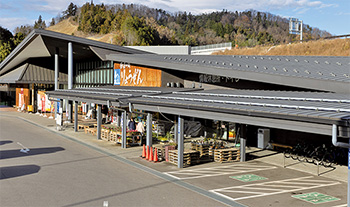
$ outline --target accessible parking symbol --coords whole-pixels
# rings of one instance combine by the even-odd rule
[[[303,200],[309,202],[313,203],[314,204],[323,203],[332,201],[341,200],[338,198],[334,197],[315,192],[310,193],[297,195],[292,196],[292,197]]]
[[[243,182],[250,182],[254,181],[263,180],[267,179],[267,178],[255,175],[256,174],[247,174],[243,175],[235,176],[231,176],[229,177]]]

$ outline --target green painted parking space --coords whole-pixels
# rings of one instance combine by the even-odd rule
[[[256,174],[247,174],[243,175],[235,176],[231,176],[229,177],[243,182],[250,182],[254,181],[263,180],[267,179],[267,178],[255,175]]]
[[[328,202],[332,201],[341,200],[338,198],[327,195],[315,192],[313,192],[311,193],[296,195],[292,196],[292,197],[303,200],[304,201],[310,202],[314,204],[316,204]]]

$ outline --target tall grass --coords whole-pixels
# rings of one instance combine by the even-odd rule
[[[258,46],[251,48],[236,48],[231,50],[227,50],[223,52],[217,52],[213,55],[269,55],[273,56],[277,55],[294,56],[350,56],[350,39],[333,39],[331,40],[322,40],[312,41],[300,43],[296,43],[284,45],[270,46]]]

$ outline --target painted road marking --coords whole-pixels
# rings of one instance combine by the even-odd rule
[[[230,187],[218,189],[211,190],[208,192],[212,192],[216,194],[224,197],[233,201],[259,197],[272,195],[290,192],[305,190],[335,185],[340,184],[340,182],[332,181],[320,180],[316,179],[312,176],[276,181],[274,181],[261,183]]]
[[[343,205],[332,206],[335,207],[347,207],[347,204],[341,204]]]
[[[182,170],[163,173],[174,178],[182,180],[189,179],[193,179],[207,177],[218,176],[230,174],[239,174],[258,171],[274,169],[278,167],[252,164],[233,164],[235,165],[222,166],[210,168],[203,168],[188,170]]]
[[[340,200],[339,198],[334,197],[327,195],[316,192],[312,192],[312,193],[303,194],[291,196],[294,198],[295,198],[308,202],[315,204],[323,203],[328,202]]]
[[[243,175],[235,176],[231,176],[229,177],[243,182],[250,182],[255,181],[268,179],[264,177],[263,177],[253,174],[247,174]]]

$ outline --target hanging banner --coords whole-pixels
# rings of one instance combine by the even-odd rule
[[[38,110],[43,111],[45,111],[45,104],[46,106],[45,102],[46,98],[45,95],[45,91],[38,91],[37,96],[37,104]]]

